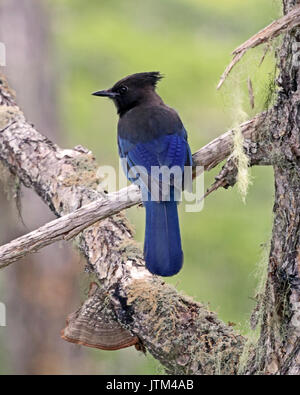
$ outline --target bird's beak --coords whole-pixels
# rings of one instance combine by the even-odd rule
[[[113,92],[110,90],[100,90],[102,91],[97,91],[93,93],[92,94],[92,95],[97,96],[105,97],[114,98],[119,95],[118,94],[117,92]]]

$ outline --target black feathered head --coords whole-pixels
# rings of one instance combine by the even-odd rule
[[[153,93],[157,84],[163,77],[159,72],[143,72],[130,75],[122,79],[113,85],[113,87],[107,90],[98,91],[93,93],[93,95],[98,96],[102,96],[111,98],[114,102],[117,108],[118,114],[121,116],[126,112],[136,106],[141,104],[149,99],[154,97]]]
[[[151,86],[155,88],[159,80],[161,80],[163,77],[160,72],[143,72],[139,73],[136,73],[128,76],[122,79],[115,84],[112,88],[113,91],[118,89],[124,85],[128,85],[136,87],[140,87]]]

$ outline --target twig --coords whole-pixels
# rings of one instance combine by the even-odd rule
[[[248,77],[248,81],[247,82],[249,98],[251,108],[254,109],[255,106],[254,95],[253,87],[252,82],[250,78],[251,77]]]
[[[283,32],[290,30],[296,26],[300,25],[300,7],[298,4],[294,9],[284,16],[273,22],[253,36],[233,51],[232,53],[234,57],[223,73],[217,86],[217,89],[220,89],[229,74],[233,68],[241,59],[248,49],[253,48],[265,42],[273,39]]]

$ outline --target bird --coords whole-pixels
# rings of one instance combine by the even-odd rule
[[[176,275],[183,266],[183,256],[177,206],[178,194],[182,189],[182,184],[187,185],[187,189],[191,190],[192,170],[192,157],[187,138],[187,132],[179,116],[175,110],[165,104],[156,91],[157,84],[163,77],[159,71],[153,72],[143,72],[130,75],[118,81],[109,89],[94,92],[93,95],[112,99],[119,115],[117,137],[119,155],[121,159],[123,169],[129,181],[138,184],[141,190],[143,204],[146,211],[146,217],[144,247],[144,256],[146,267],[152,274],[166,277]],[[162,175],[160,171],[174,168],[181,171],[172,173],[168,179]]]

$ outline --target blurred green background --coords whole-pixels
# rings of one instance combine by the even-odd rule
[[[273,51],[269,52],[260,68],[259,64],[264,48],[252,49],[234,70],[220,91],[215,91],[218,80],[230,60],[232,50],[280,15],[280,2],[269,0],[250,0],[242,2],[238,0],[100,0],[53,0],[45,2],[52,21],[53,49],[53,65],[58,83],[58,99],[59,117],[62,133],[59,139],[62,146],[71,147],[80,144],[92,150],[99,164],[118,166],[116,135],[117,114],[111,102],[91,96],[91,92],[109,87],[119,79],[131,73],[145,71],[161,71],[166,77],[159,84],[158,91],[166,103],[178,111],[188,131],[192,153],[237,123],[240,107],[251,117],[264,108],[268,93],[268,84],[274,73]],[[237,329],[247,334],[249,317],[254,305],[253,299],[258,279],[255,272],[271,233],[273,189],[273,177],[271,168],[252,168],[251,173],[252,184],[244,204],[236,189],[221,190],[214,193],[206,199],[203,211],[196,213],[186,213],[181,206],[180,217],[185,264],[180,274],[167,280],[189,295],[206,304],[224,320],[236,323]],[[88,356],[92,361],[96,374],[136,374],[163,373],[163,369],[149,356],[140,355],[133,349],[112,352],[88,350]],[[142,244],[144,229],[144,213],[142,208],[132,208],[127,213],[136,229],[136,237]],[[250,109],[247,91],[247,77],[252,79],[255,95],[255,109]],[[205,175],[205,188],[209,187],[219,168]],[[4,369],[0,367],[1,371],[13,372],[13,367]]]

